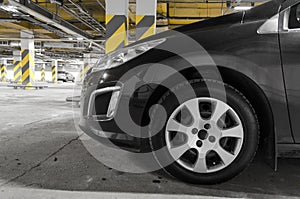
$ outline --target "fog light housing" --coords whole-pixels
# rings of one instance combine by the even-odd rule
[[[92,93],[90,97],[88,106],[87,117],[96,121],[104,121],[111,120],[114,116],[116,112],[120,95],[121,93],[121,87],[119,86],[111,86],[113,87],[109,87],[98,89],[93,92]],[[111,98],[106,98],[109,96]],[[97,107],[100,106],[102,107]]]

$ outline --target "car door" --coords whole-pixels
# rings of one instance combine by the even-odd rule
[[[283,71],[285,82],[289,113],[290,113],[290,120],[294,139],[296,143],[300,143],[300,1],[294,1],[287,1],[283,4],[282,8],[282,12],[280,14],[280,19],[279,30],[282,61]]]

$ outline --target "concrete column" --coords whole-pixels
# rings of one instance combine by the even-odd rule
[[[106,0],[106,40],[105,44],[106,52],[107,53],[111,52],[128,44],[128,8],[129,0]]]
[[[13,51],[13,66],[14,78],[14,82],[18,84],[21,84],[22,82],[22,69],[21,62],[22,58],[21,55],[21,51],[17,50]]]
[[[22,71],[22,84],[26,86],[32,86],[32,85],[34,82],[34,72],[35,68],[34,57],[34,36],[32,31],[26,30],[22,30],[21,33],[21,53],[22,61],[21,59]]]
[[[156,34],[156,22],[157,4],[157,0],[136,0],[136,40],[140,40],[152,35]]]
[[[91,61],[90,54],[84,54],[83,57],[83,64],[80,71],[80,81],[81,83],[84,79],[88,70],[90,69],[90,65]]]
[[[44,63],[42,63],[41,74],[41,82],[45,82],[45,68],[46,64]]]
[[[58,60],[53,60],[52,63],[52,81],[55,85],[57,83],[57,79],[58,67]]]
[[[1,81],[3,82],[7,82],[7,60],[6,59],[2,59],[1,62]]]

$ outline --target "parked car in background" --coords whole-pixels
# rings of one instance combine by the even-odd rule
[[[67,72],[66,72],[66,77],[67,81],[70,81],[75,82],[75,78],[71,73]]]
[[[75,77],[70,73],[66,71],[58,71],[58,73],[57,78],[58,76],[58,81],[68,82],[69,81],[75,82]]]
[[[300,139],[300,55],[300,0],[273,0],[250,10],[206,20],[174,29],[178,34],[168,35],[172,30],[161,33],[125,47],[103,57],[84,80],[81,98],[81,113],[80,128],[95,139],[101,142],[109,141],[124,148],[141,152],[150,148],[159,164],[170,174],[188,183],[211,184],[223,182],[232,178],[249,166],[258,150],[264,152],[264,159],[276,169],[276,159],[279,154],[285,155],[299,147]],[[202,46],[196,49],[183,39],[187,37]],[[209,54],[210,59],[206,59],[197,51],[202,48]],[[160,67],[149,74],[149,67],[160,62]],[[169,75],[162,70],[163,66],[168,66]],[[166,46],[175,46],[175,50],[171,52]],[[133,128],[120,128],[129,123]],[[160,129],[156,134],[152,134],[154,128]],[[142,135],[134,134],[138,129]],[[144,82],[151,79],[152,83]]]

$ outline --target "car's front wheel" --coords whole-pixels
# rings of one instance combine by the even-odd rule
[[[238,91],[231,86],[211,80],[201,81],[195,82],[188,82],[178,85],[165,94],[158,103],[164,107],[168,118],[164,122],[163,127],[157,134],[151,137],[150,142],[151,148],[159,164],[170,174],[186,182],[201,184],[213,184],[223,182],[230,179],[238,174],[250,164],[255,155],[257,149],[259,137],[259,128],[255,112],[248,100]],[[158,112],[154,109],[152,113],[153,123],[157,123],[162,122]],[[191,96],[190,85],[193,89],[196,96]],[[174,92],[180,95],[180,101]],[[206,86],[209,85],[209,90]]]

